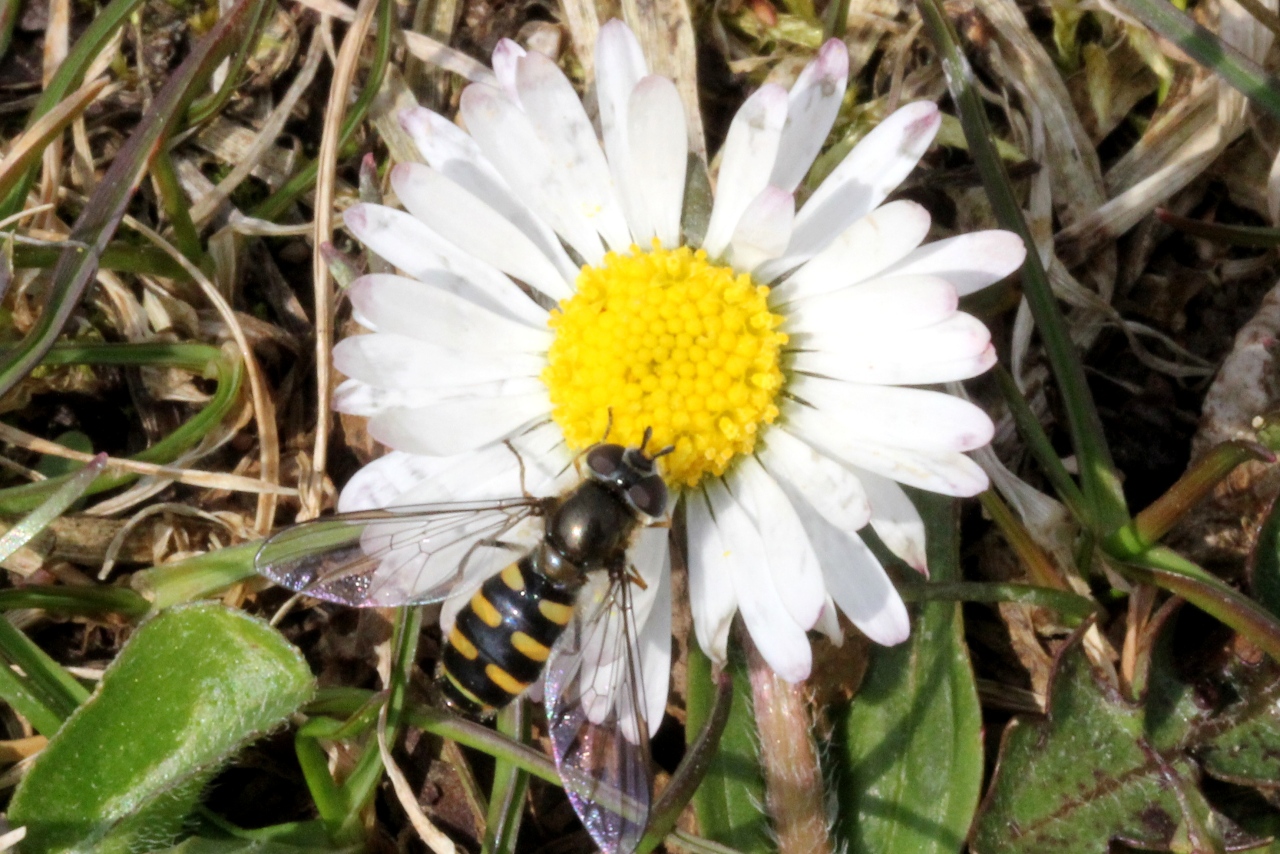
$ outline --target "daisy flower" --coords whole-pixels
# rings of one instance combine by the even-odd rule
[[[683,216],[689,152],[683,106],[672,81],[650,73],[632,31],[617,20],[602,27],[596,49],[598,128],[554,61],[503,40],[492,55],[497,85],[471,84],[461,96],[461,127],[423,108],[400,117],[426,163],[396,165],[390,181],[405,211],[366,203],[348,209],[344,223],[364,245],[407,275],[367,275],[349,288],[356,318],[374,333],[347,338],[334,351],[335,366],[349,378],[336,393],[338,410],[368,417],[371,435],[394,450],[360,470],[340,495],[340,511],[559,491],[575,481],[572,459],[601,439],[635,446],[650,427],[653,448],[672,446],[663,474],[687,512],[689,590],[696,638],[712,659],[724,661],[731,619],[738,613],[764,658],[780,676],[795,683],[811,672],[810,629],[841,638],[836,609],[879,644],[897,644],[910,633],[906,609],[882,567],[857,533],[869,523],[890,550],[925,572],[923,522],[899,484],[960,497],[986,489],[986,474],[963,453],[989,443],[993,422],[973,404],[923,386],[971,378],[996,361],[987,328],[956,308],[959,297],[997,281],[1021,265],[1025,247],[1008,231],[976,232],[922,246],[931,218],[916,202],[884,200],[913,169],[940,127],[940,111],[928,101],[903,106],[867,135],[797,208],[796,195],[837,115],[849,74],[846,48],[836,39],[825,44],[789,90],[767,83],[744,101],[722,147],[714,202],[703,234],[692,234]],[[670,594],[667,530],[643,530],[633,556],[648,585],[636,595],[648,720],[656,728],[665,706],[670,659]],[[424,567],[393,551],[378,570],[386,589],[425,588],[457,569],[457,554]],[[472,561],[441,614],[444,631],[478,585],[511,557]]]

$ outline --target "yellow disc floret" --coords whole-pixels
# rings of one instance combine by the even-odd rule
[[[767,307],[768,288],[755,285],[747,275],[708,261],[703,250],[661,249],[655,242],[654,250],[607,254],[601,267],[584,267],[578,277],[576,294],[552,313],[550,323],[555,335],[542,378],[549,389],[554,417],[574,450],[602,441],[607,427],[611,443],[638,445],[647,427],[652,429],[651,451],[670,445],[676,450],[663,460],[665,478],[673,485],[695,486],[706,475],[720,476],[737,456],[752,452],[760,426],[773,422],[779,413],[775,401],[783,380],[778,354],[788,338],[777,330],[783,320]]]

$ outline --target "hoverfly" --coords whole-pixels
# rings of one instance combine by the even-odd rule
[[[627,551],[641,528],[657,524],[667,511],[668,492],[654,462],[671,449],[646,453],[649,431],[638,448],[600,442],[584,452],[585,478],[559,497],[431,504],[343,514],[285,529],[264,542],[255,559],[257,571],[279,585],[313,597],[357,607],[426,604],[474,589],[447,633],[436,680],[447,704],[460,713],[482,717],[516,699],[544,673],[543,693],[555,762],[574,810],[599,847],[610,854],[630,854],[645,831],[650,807],[649,739],[633,588],[646,584],[628,562]],[[515,559],[510,539],[515,529],[541,518],[541,539]]]

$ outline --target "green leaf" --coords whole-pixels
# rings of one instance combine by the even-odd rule
[[[163,854],[356,854],[358,847],[336,848],[331,845],[315,846],[299,846],[268,840],[242,839],[216,839],[190,838],[180,844],[164,850]]]
[[[980,710],[972,670],[964,640],[959,604],[932,601],[916,610],[911,639],[899,646],[875,649],[860,691],[838,724],[837,771],[840,788],[838,824],[854,852],[911,852],[915,854],[953,854],[962,848],[981,792],[983,765]],[[959,580],[956,502],[938,496],[913,493],[926,521],[931,576],[941,584]]]
[[[170,609],[144,624],[108,669],[94,695],[77,710],[51,740],[16,791],[8,811],[11,825],[28,827],[23,852],[90,851],[105,853],[132,851],[145,842],[151,848],[176,835],[211,775],[241,746],[279,724],[314,693],[314,681],[300,653],[263,622],[220,605],[200,604]]]
[[[1255,600],[1275,617],[1280,618],[1280,502],[1276,502],[1272,507],[1259,533],[1251,568],[1251,587]]]
[[[975,830],[973,854],[1028,852],[1106,853],[1114,839],[1145,849],[1181,851],[1222,851],[1225,819],[1215,814],[1198,788],[1198,767],[1175,743],[1193,729],[1188,724],[1189,698],[1186,691],[1159,691],[1165,701],[1151,705],[1159,713],[1150,720],[1143,710],[1127,702],[1101,674],[1093,671],[1076,634],[1055,665],[1047,719],[1017,718],[1005,732],[997,772]]]
[[[733,673],[735,696],[718,751],[692,800],[702,836],[742,852],[772,852],[776,847],[772,841],[768,819],[761,807],[765,800],[764,783],[759,764],[750,688],[745,664],[731,653],[728,669]],[[689,645],[688,682],[688,714],[686,729],[689,739],[694,738],[711,714],[716,692],[711,662],[695,642]]]

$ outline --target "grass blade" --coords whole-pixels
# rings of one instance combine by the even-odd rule
[[[981,98],[974,85],[971,67],[959,47],[958,39],[938,0],[916,0],[926,28],[942,62],[948,86],[982,181],[1001,227],[1017,233],[1029,248],[1022,271],[1024,291],[1063,400],[1070,434],[1079,461],[1081,483],[1093,518],[1081,521],[1106,534],[1128,521],[1128,512],[1121,485],[1083,369],[1018,202],[996,148]]]
[[[101,254],[114,234],[135,191],[163,143],[181,119],[185,107],[222,59],[241,39],[263,11],[263,4],[257,0],[240,0],[199,43],[159,91],[150,108],[110,166],[72,230],[69,241],[73,245],[63,252],[53,272],[48,302],[30,332],[8,355],[0,371],[0,395],[7,393],[35,367],[52,346],[97,271]]]

